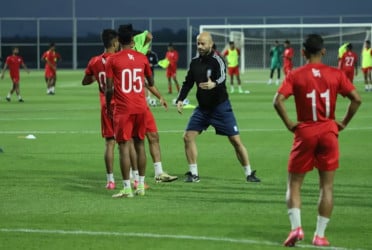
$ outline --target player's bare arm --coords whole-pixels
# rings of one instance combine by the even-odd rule
[[[93,83],[96,79],[95,79],[94,75],[85,75],[82,81],[82,85],[88,85]]]
[[[4,74],[7,68],[7,64],[5,62],[3,69],[2,68],[1,79],[5,78],[4,77]]]
[[[356,90],[352,90],[347,96],[347,97],[350,101],[350,103],[347,109],[346,113],[344,117],[341,122],[336,121],[337,124],[340,131],[344,129],[348,124],[357,111],[359,107],[361,104],[361,98],[359,94],[358,94]]]
[[[273,104],[275,109],[285,125],[289,131],[294,132],[299,123],[295,122],[294,122],[290,119],[286,110],[284,102],[286,101],[286,100],[285,96],[279,93],[277,93],[274,98]]]
[[[106,111],[110,118],[111,117],[112,117],[111,102],[112,97],[113,93],[113,79],[111,78],[107,78],[105,93],[106,105]]]

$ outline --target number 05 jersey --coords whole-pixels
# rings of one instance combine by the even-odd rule
[[[152,74],[150,66],[147,57],[141,53],[138,52],[131,49],[124,49],[108,58],[106,66],[106,77],[113,79],[114,90],[115,112],[119,113],[124,112],[128,114],[138,114],[146,112],[147,106],[145,95],[145,76],[151,76]]]
[[[321,63],[309,63],[289,73],[277,92],[287,97],[294,95],[297,114],[297,120],[300,122],[320,122],[335,119],[335,112],[337,96],[340,93],[343,97],[355,89],[355,87],[341,70],[326,65]]]

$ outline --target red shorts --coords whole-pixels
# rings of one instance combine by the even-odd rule
[[[103,106],[101,102],[101,133],[103,138],[114,138],[113,119],[108,116],[105,103]],[[111,108],[112,111],[114,109],[114,105],[112,102],[110,106]]]
[[[127,114],[123,113],[117,114],[114,113],[114,125],[115,139],[118,143],[131,140],[134,137],[138,138],[142,141],[145,137],[146,129],[146,113],[136,114]]]
[[[158,131],[155,119],[150,109],[148,109],[146,115],[146,134],[147,132],[154,133],[158,132]]]
[[[167,78],[171,78],[176,77],[177,69],[177,67],[172,66],[168,66],[166,69],[166,76]]]
[[[16,75],[11,76],[13,75],[9,76],[11,77],[13,84],[19,84],[20,78],[18,74],[18,76]]]
[[[228,67],[228,74],[231,76],[235,75],[239,75],[239,66],[234,66],[236,67]]]
[[[362,72],[365,74],[366,74],[372,71],[372,67],[365,67],[367,68],[362,68]]]
[[[45,69],[45,78],[55,78],[56,76],[56,71],[49,69]]]
[[[302,174],[312,170],[315,167],[322,171],[332,171],[337,169],[339,165],[338,129],[336,124],[333,120],[328,122],[323,122],[308,124],[300,124],[296,130],[294,140],[290,154],[288,166],[288,172]]]

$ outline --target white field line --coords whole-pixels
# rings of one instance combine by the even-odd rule
[[[19,228],[10,229],[8,228],[0,228],[0,232],[7,233],[24,233],[45,234],[68,235],[79,235],[102,236],[112,236],[129,237],[148,238],[167,239],[186,240],[209,241],[222,242],[242,244],[254,245],[277,246],[282,246],[282,244],[277,242],[263,241],[252,240],[246,239],[239,239],[220,237],[199,236],[185,235],[154,234],[152,233],[142,233],[120,232],[98,231],[71,230],[49,230],[41,229]],[[321,249],[321,248],[310,245],[299,244],[295,246],[301,247]],[[356,249],[351,249],[335,247],[331,247],[332,250],[358,250]],[[329,247],[325,249],[330,249]]]
[[[49,131],[45,130],[27,130],[1,131],[0,129],[0,134],[23,134],[27,133],[30,134],[91,134],[100,133],[100,131],[98,130],[57,130],[53,131],[53,130]],[[284,128],[269,128],[265,129],[241,129],[238,131],[243,132],[265,132],[286,131],[286,129]],[[353,131],[364,130],[372,130],[372,127],[361,127],[357,128],[348,128],[344,131],[341,132],[344,133],[351,130]],[[160,131],[157,132],[161,133],[182,133],[185,131],[183,130],[164,130]],[[206,131],[203,132],[210,132],[214,133],[215,132],[213,128],[211,128]]]

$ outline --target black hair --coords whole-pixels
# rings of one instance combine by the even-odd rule
[[[112,43],[113,39],[114,39],[118,37],[118,33],[114,30],[112,29],[104,29],[101,34],[101,39],[105,48],[109,48],[113,45]]]
[[[316,34],[309,34],[303,44],[304,47],[306,52],[307,52],[310,54],[316,54],[324,48],[324,41],[322,37],[320,35]]]
[[[118,31],[118,35],[120,44],[127,45],[131,43],[132,42],[133,32],[133,28],[131,24],[126,24],[128,25],[120,25]]]
[[[169,42],[168,47],[173,47],[173,43],[171,42]]]
[[[371,44],[370,40],[366,40],[365,43],[369,45]]]
[[[52,48],[50,47],[55,47],[55,42],[50,42],[49,47]]]
[[[286,44],[290,44],[290,41],[289,40],[285,40],[284,43]]]
[[[229,41],[230,46],[231,45],[234,45],[234,41]]]
[[[351,43],[347,43],[349,44],[346,46],[347,49],[352,50],[352,46],[353,47]]]

